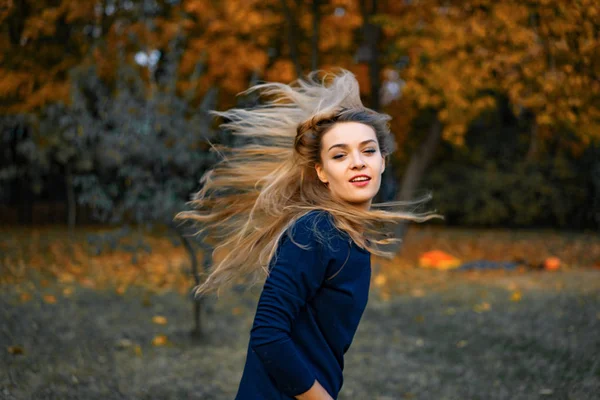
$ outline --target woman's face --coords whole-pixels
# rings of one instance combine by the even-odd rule
[[[379,190],[381,182],[381,176],[385,168],[385,159],[381,154],[374,129],[367,125],[356,122],[342,122],[336,124],[323,135],[321,142],[321,162],[315,165],[319,179],[326,184],[334,197],[369,210],[373,198]]]

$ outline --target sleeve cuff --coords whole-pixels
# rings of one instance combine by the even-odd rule
[[[291,339],[288,338],[283,341],[252,347],[262,362],[268,373],[275,383],[278,388],[285,394],[292,397],[303,393],[307,391],[313,386],[316,379],[315,375],[306,363],[299,355],[295,346]]]

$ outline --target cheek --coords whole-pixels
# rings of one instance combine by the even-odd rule
[[[346,167],[342,164],[344,163],[337,163],[333,165],[332,165],[330,169],[330,173],[331,179],[332,180],[339,184],[345,182],[346,180]]]

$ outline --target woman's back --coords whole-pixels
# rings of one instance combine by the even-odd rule
[[[292,228],[292,241],[287,233],[282,236],[277,249],[277,256],[270,266],[270,274],[266,281],[258,303],[254,323],[251,331],[246,362],[236,399],[272,399],[291,398],[310,389],[316,379],[329,393],[333,398],[337,397],[343,381],[343,355],[349,348],[367,303],[370,280],[370,253],[358,247],[349,237],[334,226],[329,213],[319,210],[314,210],[298,219]]]

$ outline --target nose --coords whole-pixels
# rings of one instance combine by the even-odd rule
[[[362,154],[359,152],[353,152],[352,155],[353,153],[351,160],[351,168],[360,170],[364,168],[365,167],[365,163],[363,159]]]

